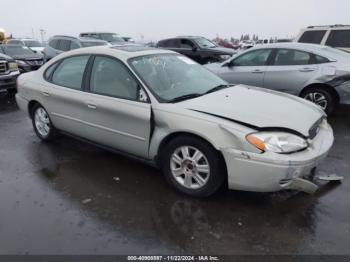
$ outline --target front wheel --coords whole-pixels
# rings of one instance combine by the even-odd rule
[[[37,135],[41,140],[48,141],[54,138],[56,134],[56,130],[52,124],[48,114],[44,107],[40,106],[42,105],[36,104],[38,105],[35,105],[32,111],[32,121],[33,127]]]
[[[200,197],[206,197],[216,192],[223,183],[226,172],[219,154],[210,144],[198,138],[190,136],[183,136],[171,140],[162,153],[161,161],[162,161],[161,167],[167,181],[171,185],[181,192],[191,196]]]
[[[314,87],[309,89],[308,89],[302,93],[301,97],[316,104],[322,108],[328,115],[332,113],[334,111],[336,104],[336,100],[332,94],[327,90],[323,88],[319,87]]]

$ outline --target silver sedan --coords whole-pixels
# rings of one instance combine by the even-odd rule
[[[56,57],[37,71],[21,75],[18,81],[17,103],[21,109],[28,112],[37,136],[44,141],[54,139],[59,133],[68,134],[156,166],[160,167],[167,181],[174,187],[185,194],[203,197],[215,193],[227,180],[229,189],[265,192],[293,189],[313,193],[318,187],[305,178],[327,154],[333,144],[333,133],[322,110],[308,101],[288,95],[242,85],[232,86],[203,67],[186,57],[170,51],[131,46],[111,46],[80,49],[62,54]]]
[[[216,74],[230,83],[251,85],[288,93],[302,97],[315,103],[328,113],[331,113],[338,104],[350,104],[350,54],[340,50],[329,47],[311,44],[289,43],[281,43],[256,47],[242,53],[223,63],[210,64],[206,66]]]

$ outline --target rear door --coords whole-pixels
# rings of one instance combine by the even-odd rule
[[[224,79],[230,83],[235,84],[243,84],[261,87],[263,87],[264,78],[270,56],[272,53],[272,49],[258,49],[243,54],[232,60],[228,65],[221,68],[218,74]]]
[[[302,89],[315,74],[317,74],[318,66],[314,55],[310,53],[298,50],[290,49],[277,49],[272,62],[270,67],[269,66],[265,75],[264,86],[266,88],[298,95]]]
[[[47,83],[42,88],[41,94],[44,106],[48,111],[52,121],[56,128],[82,137],[86,137],[86,131],[84,122],[82,120],[82,113],[86,106],[84,99],[84,90],[83,76],[90,56],[86,55],[80,55],[66,58],[61,61],[54,64],[45,71],[45,76]]]
[[[90,77],[88,81],[89,91],[85,93],[84,100],[85,106],[83,112],[84,129],[88,131],[88,138],[101,144],[132,154],[145,158],[148,158],[148,150],[151,127],[151,105],[145,97],[146,94],[134,76],[126,66],[120,61],[114,58],[106,56],[95,56],[93,64],[91,64],[89,72]]]

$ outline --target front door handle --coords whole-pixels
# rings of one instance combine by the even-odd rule
[[[47,92],[42,92],[43,95],[47,97],[49,97],[51,95]]]
[[[89,109],[97,109],[97,105],[88,103],[87,106]]]
[[[313,68],[306,67],[299,70],[301,72],[311,72],[316,70],[317,69]]]
[[[255,70],[253,70],[252,73],[259,73],[257,74],[265,73],[261,70],[257,69]]]

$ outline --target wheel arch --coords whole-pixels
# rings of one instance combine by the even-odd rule
[[[221,151],[217,149],[217,147],[210,141],[204,137],[200,135],[191,132],[185,131],[177,131],[172,133],[168,134],[163,138],[159,144],[157,152],[157,154],[155,157],[155,161],[158,166],[159,166],[160,156],[162,155],[162,151],[164,150],[166,145],[172,140],[178,137],[185,136],[189,137],[193,137],[201,140],[206,143],[207,143],[216,151],[220,158],[225,169],[225,170],[227,174],[227,167],[226,162],[223,155]]]
[[[35,100],[31,100],[28,104],[28,113],[31,119],[33,115],[32,109],[33,111],[34,106],[38,104],[39,105],[41,105],[40,102],[39,102]]]
[[[338,93],[334,87],[328,84],[322,83],[313,83],[311,84],[310,84],[305,87],[300,91],[299,96],[302,97],[304,93],[308,90],[312,88],[315,88],[320,87],[325,89],[329,91],[331,95],[335,98],[337,103],[339,103],[340,99],[340,97]]]

